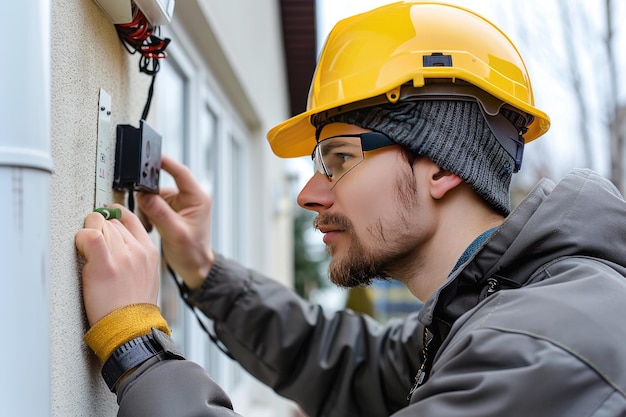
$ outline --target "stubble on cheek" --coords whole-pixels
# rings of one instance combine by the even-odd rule
[[[366,243],[358,237],[349,220],[342,216],[338,216],[334,219],[345,226],[348,249],[342,252],[331,246],[327,246],[327,251],[332,258],[329,268],[329,275],[332,282],[339,286],[347,288],[370,285],[376,279],[389,280],[389,270],[398,267],[413,244],[413,236],[418,231],[411,231],[411,213],[418,209],[417,204],[417,193],[411,169],[398,174],[396,185],[395,204],[393,211],[384,217],[380,217],[366,228]]]
[[[411,169],[407,166],[406,170],[398,172],[396,180],[393,213],[389,213],[384,217],[379,217],[364,229],[367,241],[363,241],[357,234],[349,219],[343,215],[320,213],[313,223],[317,229],[319,225],[329,225],[342,230],[343,236],[340,243],[348,247],[339,249],[333,245],[327,245],[327,251],[331,257],[329,268],[329,276],[331,281],[338,286],[348,288],[371,285],[374,279],[388,279],[387,268],[396,264],[410,245],[411,237],[414,233],[410,229],[410,213],[416,209],[417,192]]]

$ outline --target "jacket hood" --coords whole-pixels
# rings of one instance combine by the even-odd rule
[[[458,317],[478,304],[485,296],[487,284],[490,278],[495,278],[502,289],[515,288],[530,284],[534,281],[533,273],[543,265],[563,256],[582,256],[598,258],[619,269],[626,265],[626,204],[617,188],[609,181],[591,170],[577,169],[572,171],[557,185],[546,179],[539,182],[532,191],[485,243],[467,262],[451,275],[443,286],[426,302],[420,314],[420,320],[427,326],[433,325],[433,317],[438,317],[435,326],[449,328]],[[440,336],[445,337],[446,329],[439,329],[445,332]]]

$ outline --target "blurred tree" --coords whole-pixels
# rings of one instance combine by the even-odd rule
[[[607,107],[606,114],[609,128],[611,169],[610,172],[610,177],[619,190],[624,190],[624,168],[626,131],[625,127],[626,109],[626,104],[620,101],[618,94],[620,87],[620,82],[623,82],[622,71],[620,70],[616,52],[617,46],[617,42],[615,36],[615,21],[619,22],[618,27],[623,27],[623,19],[617,20],[619,15],[616,11],[615,2],[611,0],[605,0],[605,34],[604,39],[605,47],[608,63],[609,78],[608,82]]]
[[[363,287],[356,287],[349,290],[346,302],[346,308],[358,312],[368,315],[371,317],[377,318],[374,306],[374,300],[371,288]]]
[[[619,189],[623,191],[624,173],[624,146],[625,136],[624,127],[625,105],[619,100],[620,83],[622,79],[616,52],[618,41],[616,37],[615,24],[619,16],[614,0],[604,0],[604,11],[602,20],[595,26],[589,14],[582,12],[581,6],[566,0],[560,0],[558,4],[562,18],[562,22],[570,72],[570,83],[575,95],[580,117],[579,122],[581,137],[586,154],[590,157],[592,153],[592,136],[589,132],[589,125],[587,121],[590,114],[589,107],[590,103],[584,91],[584,82],[594,83],[593,91],[602,96],[599,101],[605,104],[600,111],[606,127],[608,136],[609,177]],[[579,51],[580,37],[589,35],[585,31],[577,30],[577,22],[579,28],[591,28],[593,34],[592,39],[597,39],[598,45],[597,51],[603,56],[595,61],[599,64],[595,69],[600,74],[586,74],[595,76],[584,76],[580,71],[582,59],[588,58],[585,50]],[[578,7],[577,11],[572,12],[572,7]],[[588,158],[588,165],[593,166],[592,162]]]
[[[509,15],[508,21],[517,26],[518,36],[522,41],[523,56],[529,61],[534,60],[535,66],[530,65],[531,75],[549,72],[554,82],[547,91],[535,91],[535,96],[543,94],[543,98],[557,96],[557,84],[568,90],[572,100],[558,102],[550,111],[573,111],[573,127],[569,126],[560,140],[582,158],[576,165],[581,165],[598,171],[610,178],[619,189],[624,191],[626,154],[626,84],[622,74],[626,64],[620,51],[624,50],[626,39],[623,22],[626,18],[626,4],[612,0],[542,0],[541,7],[537,7],[537,2],[514,2],[506,11]],[[531,165],[534,170],[551,170],[554,160],[545,159],[537,165]],[[541,172],[551,177],[554,172]],[[547,135],[557,134],[554,128]]]
[[[296,292],[305,299],[309,299],[310,292],[321,287],[328,285],[325,276],[322,272],[326,264],[327,256],[323,248],[318,245],[313,245],[309,242],[307,242],[306,235],[312,228],[312,222],[315,215],[310,211],[298,208],[294,209],[294,254],[295,282],[294,284]]]

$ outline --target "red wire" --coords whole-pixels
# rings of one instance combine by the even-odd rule
[[[143,13],[138,9],[136,9],[134,18],[131,22],[123,24],[117,24],[116,27],[121,38],[131,46],[136,51],[140,52],[146,59],[159,59],[168,57],[165,51],[168,42],[153,35],[154,30]]]

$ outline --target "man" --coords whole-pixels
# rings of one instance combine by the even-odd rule
[[[384,326],[349,311],[326,315],[275,282],[214,253],[209,240],[210,201],[184,166],[164,156],[162,167],[176,179],[177,188],[154,195],[138,195],[138,205],[161,235],[166,260],[185,282],[185,299],[214,321],[217,336],[231,355],[260,380],[299,404],[310,416],[626,416],[626,330],[625,203],[611,183],[586,170],[575,170],[557,185],[544,179],[511,214],[508,188],[512,173],[520,169],[523,145],[544,133],[550,124],[546,115],[534,107],[531,88],[521,56],[505,35],[487,21],[464,9],[430,2],[404,2],[390,5],[341,21],[331,33],[321,55],[311,89],[308,110],[271,130],[267,136],[275,153],[285,158],[311,153],[317,170],[298,196],[298,204],[317,213],[316,223],[331,256],[330,279],[342,287],[366,285],[377,277],[394,277],[425,303],[420,312]],[[158,291],[157,254],[138,218],[123,207],[121,220],[107,220],[96,213],[88,215],[75,243],[87,261],[83,269],[84,299],[90,329],[84,339],[103,362],[103,377],[118,397],[121,416],[234,416],[227,396],[198,365],[184,359],[167,336],[168,328],[155,305]]]

